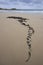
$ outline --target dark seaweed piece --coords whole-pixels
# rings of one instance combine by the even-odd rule
[[[27,41],[26,42],[29,48],[28,47],[29,50],[28,55],[28,59],[25,61],[28,62],[31,56],[31,43],[30,45],[32,34],[34,33],[34,29],[32,27],[31,28],[29,24],[26,24],[27,20],[29,20],[29,19],[21,17],[11,16],[6,17],[10,19],[12,18],[13,19],[17,19],[18,22],[22,25],[26,26],[28,30],[27,39],[26,37]]]

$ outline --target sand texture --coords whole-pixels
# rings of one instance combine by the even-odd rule
[[[38,13],[40,14],[34,14],[36,13],[32,14],[28,14],[20,13],[16,13],[12,12],[14,13],[10,13],[6,12],[8,13],[0,13],[0,65],[43,65],[43,14]]]

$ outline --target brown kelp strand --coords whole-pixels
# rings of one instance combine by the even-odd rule
[[[17,19],[18,21],[19,23],[20,21],[20,24],[25,26],[25,28],[26,26],[28,31],[27,34],[28,32],[27,36],[26,40],[28,40],[26,42],[29,50],[28,53],[28,59],[27,57],[26,62],[28,62],[31,56],[31,42],[30,44],[31,40],[32,34],[34,34],[34,30],[29,24],[25,24],[27,23],[27,19],[28,21],[29,19],[21,17],[11,16],[6,17],[10,19],[12,18],[13,19]]]

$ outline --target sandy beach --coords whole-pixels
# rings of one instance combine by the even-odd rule
[[[0,65],[43,65],[43,14],[41,13],[35,13],[37,14],[33,13],[34,14],[30,13],[32,14],[26,13],[28,14],[22,13],[13,13],[15,12],[11,13],[6,12],[8,13],[5,12],[3,13],[0,12]],[[28,59],[29,58],[28,55],[28,51],[30,51],[30,56],[29,54],[30,57],[30,59],[26,62],[25,63],[26,59]],[[27,33],[31,32],[30,31],[30,28],[33,32],[32,35]],[[31,35],[30,37],[31,41],[29,43],[29,37],[27,36]],[[28,43],[29,44],[30,43],[31,44],[30,47],[26,44]]]

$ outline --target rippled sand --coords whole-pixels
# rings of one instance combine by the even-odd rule
[[[0,13],[0,65],[43,65],[43,14],[30,14],[16,13]],[[28,62],[25,62],[28,57],[28,50],[29,52],[28,46],[26,40],[27,42],[28,30],[28,29],[25,25],[24,27],[24,23],[23,26],[19,21],[18,23],[18,19],[14,19],[12,18],[10,19],[6,17],[10,17],[9,16],[26,18],[27,19],[26,22],[27,20],[26,24],[29,24],[31,28],[32,27],[34,30],[34,34],[32,34],[31,39],[31,43],[30,41],[31,45],[31,56]]]

